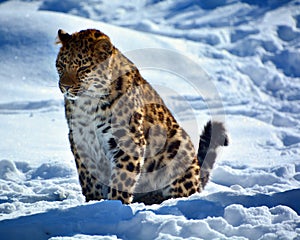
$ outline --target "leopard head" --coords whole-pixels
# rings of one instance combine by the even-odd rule
[[[62,30],[58,30],[58,39],[57,43],[62,45],[58,54],[56,61],[56,66],[59,76],[59,87],[62,93],[68,98],[76,98],[84,94],[92,95],[97,89],[97,93],[103,93],[104,95],[109,86],[109,82],[106,80],[110,73],[109,60],[115,49],[108,36],[98,30],[93,29],[90,29],[70,34]]]

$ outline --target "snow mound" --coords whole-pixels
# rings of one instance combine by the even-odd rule
[[[7,160],[0,160],[0,179],[13,181],[18,180],[24,180],[24,176],[17,168],[14,162]]]
[[[71,170],[73,169],[69,167],[71,166],[60,164],[62,163],[53,162],[55,163],[45,163],[40,166],[32,173],[31,177],[34,179],[38,178],[41,179],[61,178],[67,178],[76,174]]]
[[[231,205],[225,209],[224,218],[227,222],[227,226],[225,226],[225,230],[232,226],[232,235],[239,235],[244,237],[247,239],[275,239],[280,238],[293,239],[297,237],[300,231],[290,232],[290,225],[294,220],[298,221],[298,215],[290,209],[286,207],[280,206],[275,207],[270,209],[264,206],[260,207],[246,209],[241,205]],[[271,233],[270,231],[270,227],[275,232]],[[281,216],[285,217],[277,217],[279,212]],[[222,232],[222,228],[218,230]]]

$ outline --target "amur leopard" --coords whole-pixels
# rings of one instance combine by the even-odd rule
[[[217,156],[216,149],[220,146],[225,146],[229,143],[226,131],[222,123],[209,121],[206,125],[200,138],[199,148],[197,155],[188,134],[181,128],[159,95],[141,75],[137,67],[118,50],[111,42],[108,36],[98,30],[90,29],[70,34],[62,30],[58,30],[58,42],[61,46],[56,62],[57,69],[59,76],[59,88],[64,95],[65,107],[65,113],[69,129],[69,140],[76,165],[83,194],[87,201],[92,200],[111,199],[120,200],[124,203],[141,202],[148,204],[159,203],[170,198],[186,197],[203,189],[207,182]]]

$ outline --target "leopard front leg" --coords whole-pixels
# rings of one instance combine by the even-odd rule
[[[87,158],[87,156],[83,154],[82,154],[80,150],[79,152],[76,146],[72,140],[72,135],[70,138],[71,145],[71,149],[73,153],[75,161],[79,179],[80,186],[81,184],[82,193],[85,197],[87,202],[91,200],[100,200],[104,198],[103,193],[103,188],[105,188],[105,186],[97,177],[91,170],[94,170],[90,168],[85,164],[87,164],[93,160]]]

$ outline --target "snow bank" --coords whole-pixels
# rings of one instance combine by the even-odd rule
[[[201,200],[181,200],[174,202],[167,202],[162,207],[156,206],[155,210],[147,208],[134,212],[135,207],[141,208],[142,206],[123,206],[120,201],[105,201],[78,206],[62,210],[58,209],[16,219],[2,221],[0,227],[1,233],[9,239],[63,239],[80,234],[82,236],[103,236],[117,236],[123,239],[170,239],[173,237],[179,237],[179,239],[186,239],[192,237],[203,239],[273,239],[276,237],[282,237],[288,239],[294,239],[300,232],[295,228],[299,221],[299,217],[294,211],[287,207],[282,206],[278,206],[271,208],[265,206],[246,208],[241,205],[233,204],[221,210],[225,213],[217,212],[221,209],[217,203]],[[195,217],[195,212],[199,205],[203,210],[207,207],[206,212],[210,212],[209,216],[205,216]],[[182,205],[185,205],[187,211],[183,211]],[[73,238],[76,240],[79,236]],[[14,231],[17,227],[18,231]]]

